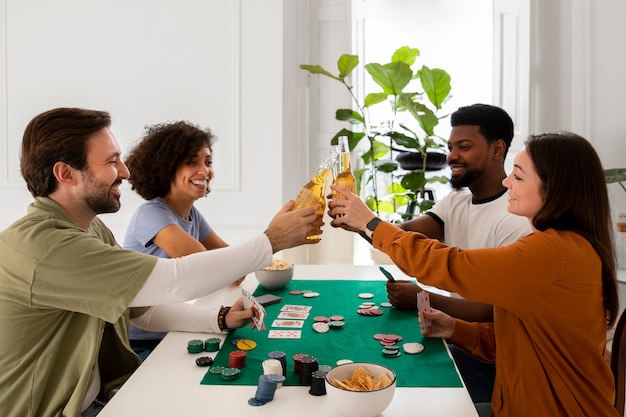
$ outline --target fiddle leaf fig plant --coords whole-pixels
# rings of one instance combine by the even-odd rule
[[[337,76],[318,65],[300,65],[301,69],[336,80],[348,91],[354,103],[354,109],[336,109],[335,119],[349,123],[349,128],[342,128],[331,140],[331,145],[336,145],[339,136],[348,136],[351,152],[359,147],[364,168],[353,170],[357,183],[357,193],[363,196],[367,205],[380,216],[382,212],[388,217],[394,213],[400,214],[402,219],[413,217],[413,208],[418,207],[421,213],[434,205],[434,198],[425,193],[427,185],[434,182],[446,183],[448,179],[442,176],[426,176],[426,162],[429,151],[445,149],[446,141],[434,132],[441,119],[445,117],[438,114],[451,92],[451,78],[445,70],[423,65],[415,70],[413,68],[420,53],[419,49],[403,46],[395,51],[388,64],[368,63],[363,67],[380,90],[367,93],[362,100],[358,98],[348,78],[359,65],[359,56],[344,54],[337,61]],[[423,161],[422,169],[407,171],[401,170],[393,155],[404,151],[412,151],[420,154]],[[372,120],[370,109],[386,105],[381,120]],[[384,190],[379,189],[381,184],[385,186]],[[400,208],[405,208],[405,212],[400,212]],[[386,177],[379,182],[381,176]]]

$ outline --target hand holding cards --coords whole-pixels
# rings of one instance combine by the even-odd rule
[[[431,311],[429,295],[428,291],[421,290],[417,295],[417,299],[418,311],[422,318],[422,323],[424,327],[428,327],[432,325],[431,320],[427,319],[423,316],[423,312],[429,312]]]
[[[266,313],[264,308],[257,300],[254,296],[244,289],[242,287],[242,295],[244,307],[247,309],[252,307],[253,311],[252,321],[257,329],[260,331],[265,330],[264,320]]]

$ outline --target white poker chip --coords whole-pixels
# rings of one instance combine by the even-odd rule
[[[393,305],[389,302],[384,302],[380,303],[381,306],[387,308],[393,307],[391,306]]]
[[[420,353],[424,350],[424,346],[420,343],[406,343],[404,344],[403,345],[403,350],[408,354],[416,354]]]
[[[362,299],[370,299],[374,297],[374,294],[370,293],[361,293],[357,296]]]
[[[306,292],[301,295],[306,298],[312,298],[316,297],[320,295],[320,293],[310,291],[312,292]]]
[[[340,365],[352,363],[355,361],[348,359],[341,359],[336,362],[336,365]]]
[[[312,324],[312,328],[315,329],[313,330],[319,333],[324,333],[328,332],[330,328],[328,324],[324,322],[316,322]]]

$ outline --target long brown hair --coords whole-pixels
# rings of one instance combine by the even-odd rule
[[[585,139],[573,133],[560,131],[530,136],[526,143],[526,149],[533,162],[536,171],[542,182],[543,205],[533,219],[533,224],[536,229],[542,231],[550,228],[574,231],[587,239],[598,253],[602,262],[602,278],[604,301],[608,324],[612,325],[616,320],[619,305],[616,276],[616,265],[609,199],[602,164],[592,145]]]

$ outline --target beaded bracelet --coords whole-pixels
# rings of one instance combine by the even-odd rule
[[[218,324],[219,328],[223,331],[228,331],[233,330],[228,328],[226,321],[226,316],[230,310],[232,308],[228,306],[222,306],[219,311],[217,319],[218,319]]]

